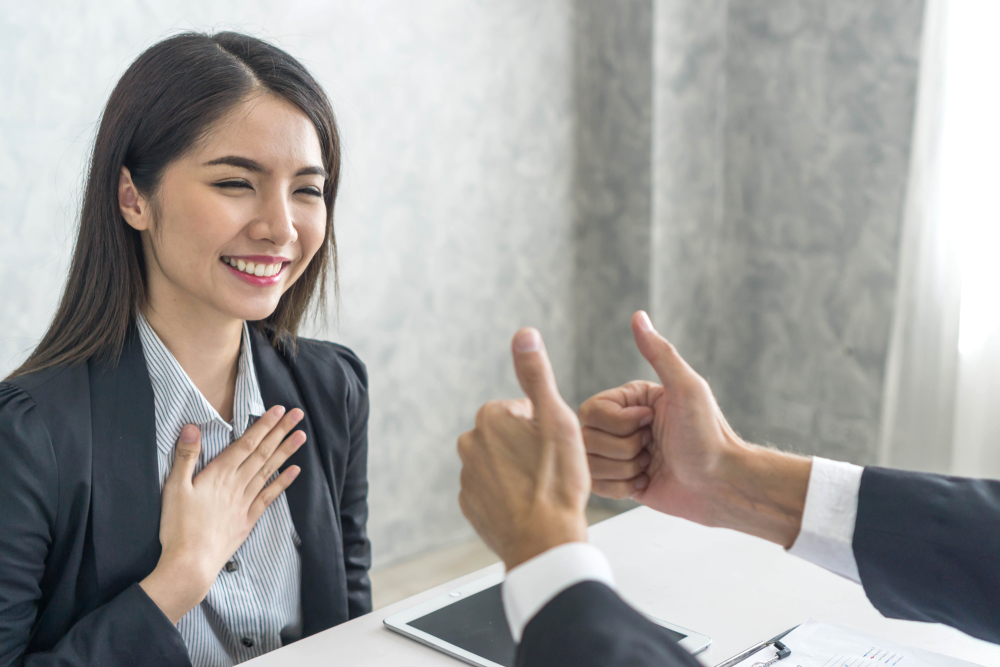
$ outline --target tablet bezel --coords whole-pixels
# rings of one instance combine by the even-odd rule
[[[505,667],[409,625],[410,622],[503,582],[505,574],[503,571],[488,575],[384,619],[383,623],[387,628],[433,648],[469,664],[481,667]],[[661,626],[686,636],[678,644],[690,653],[695,654],[702,652],[712,643],[712,638],[656,618],[644,613],[649,620]]]

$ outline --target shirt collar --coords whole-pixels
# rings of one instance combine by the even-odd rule
[[[202,426],[215,422],[232,432],[233,439],[240,437],[254,418],[260,417],[265,411],[252,358],[251,343],[248,324],[244,321],[238,366],[233,409],[233,424],[227,423],[198,389],[140,312],[136,312],[136,322],[154,393],[154,405],[157,422],[157,447],[166,453],[173,449],[180,430],[186,424],[191,423]]]

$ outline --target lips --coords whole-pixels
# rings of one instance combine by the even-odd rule
[[[280,273],[284,263],[283,258],[274,258],[275,261],[270,262],[260,261],[248,261],[242,258],[236,258],[223,256],[222,261],[228,264],[232,267],[249,275],[260,277],[270,277]]]
[[[235,257],[231,256],[223,256],[219,259],[227,265],[227,269],[235,276],[247,284],[259,287],[267,287],[276,285],[280,283],[285,269],[292,261],[284,257],[260,255]]]

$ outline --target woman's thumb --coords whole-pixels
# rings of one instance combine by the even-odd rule
[[[187,424],[182,430],[175,448],[173,465],[171,470],[170,477],[176,477],[186,480],[191,480],[200,454],[200,430],[192,424]]]

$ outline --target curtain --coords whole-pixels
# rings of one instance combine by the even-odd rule
[[[895,309],[883,394],[883,404],[878,463],[911,469],[947,472],[951,465],[957,368],[961,284],[952,231],[940,215],[941,152],[947,0],[926,0],[916,112],[901,240]]]
[[[1000,209],[996,194],[1000,185],[1000,93],[996,84],[1000,63],[1000,51],[995,38],[996,25],[1000,24],[1000,3],[953,0],[948,3],[945,94],[941,160],[941,213],[954,221],[956,245],[961,273],[961,309],[958,383],[951,471],[964,475],[1000,477]]]
[[[1000,101],[994,81],[1000,61],[1000,52],[990,32],[1000,18],[1000,4],[965,0],[928,0],[926,4],[917,108],[902,236],[897,298],[884,389],[879,461],[892,466],[982,477],[1000,477],[1000,211],[994,194],[1000,181],[997,157],[1000,153]]]

